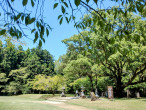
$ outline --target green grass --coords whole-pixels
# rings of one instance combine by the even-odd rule
[[[33,94],[27,94],[27,95],[11,96],[0,96],[0,110],[65,110],[61,108],[59,108],[57,107],[52,105],[46,104],[36,103],[38,100],[40,96],[41,98],[41,94],[31,95]]]
[[[27,95],[23,94],[25,95],[11,96],[0,96],[0,110],[64,110],[63,108],[59,108],[59,107],[48,104],[46,104],[40,103],[41,101],[42,103],[43,98],[40,97],[44,96],[42,97],[48,97],[48,100],[59,100],[57,99],[61,97],[57,97],[61,95],[60,94],[53,96],[51,95],[53,94],[25,94]],[[69,105],[74,105],[81,106],[92,109],[93,110],[146,110],[146,98],[136,99],[133,98],[129,99],[123,98],[119,99],[115,99],[112,101],[109,100],[105,98],[101,98],[101,100],[92,101],[89,99],[82,99],[68,100],[68,101],[64,103],[67,103]],[[66,96],[73,96],[75,95],[70,94],[66,94]],[[39,103],[38,102],[39,100]]]
[[[81,106],[83,106],[87,108],[89,108],[93,110],[146,110],[146,98],[136,99],[133,98],[129,99],[123,98],[119,99],[115,99],[112,101],[111,101],[107,99],[101,98],[101,100],[92,101],[89,99],[85,99],[71,100],[65,103],[69,104]]]

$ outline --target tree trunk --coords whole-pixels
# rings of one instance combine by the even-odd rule
[[[92,76],[89,76],[89,77],[91,84],[91,92],[95,91],[94,90],[93,87],[93,81]]]
[[[95,86],[97,90],[97,75],[96,73],[96,77]]]
[[[124,95],[123,93],[124,89],[122,82],[121,83],[122,78],[120,77],[117,78],[116,89],[116,97],[122,98]]]

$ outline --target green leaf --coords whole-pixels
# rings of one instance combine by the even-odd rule
[[[98,0],[94,0],[94,1],[97,5]]]
[[[42,41],[40,39],[39,41],[39,45],[41,48],[42,44]]]
[[[5,27],[10,24],[8,23],[7,23],[3,26]]]
[[[39,28],[39,24],[38,20],[36,24],[37,28]]]
[[[69,21],[67,17],[65,17],[65,18],[67,22],[68,24],[69,22]]]
[[[25,19],[25,24],[28,25],[29,21],[29,17],[28,15]]]
[[[65,2],[63,2],[66,7],[68,8],[68,4]]]
[[[127,18],[127,10],[124,14],[124,17]]]
[[[136,7],[139,12],[142,12],[144,8],[144,5],[140,3],[142,2],[138,1],[136,3]]]
[[[64,15],[65,11],[65,9],[62,5],[61,7],[62,12]]]
[[[40,34],[44,35],[44,26],[41,26],[41,30]]]
[[[78,7],[80,4],[81,0],[75,0],[75,5]]]
[[[30,32],[32,33],[37,29],[34,29]]]
[[[70,23],[70,19],[71,21],[72,16],[70,16],[69,21]]]
[[[42,39],[45,44],[45,39],[43,37]]]
[[[23,21],[24,20],[24,16],[21,16],[21,20]]]
[[[19,31],[19,36],[21,39],[22,35],[22,32]]]
[[[19,13],[16,18],[17,20],[21,17],[21,13]]]
[[[58,5],[58,3],[55,3],[53,8],[55,9]]]
[[[110,43],[113,44],[115,43],[115,39],[114,38],[110,38]]]
[[[86,0],[87,4],[90,0]]]
[[[59,24],[60,23],[61,26],[63,20],[63,16],[60,20]]]
[[[11,2],[14,2],[14,0],[11,0]]]
[[[38,37],[38,32],[36,32],[35,35],[34,43],[37,41]]]
[[[4,35],[6,32],[6,30],[4,29],[0,31],[0,35]]]
[[[46,31],[47,37],[49,35],[49,31],[46,27]]]
[[[34,2],[35,1],[31,0],[31,4],[33,8],[34,6]]]
[[[61,16],[62,18],[62,15],[59,15],[58,18],[59,20]]]
[[[92,53],[92,49],[88,49],[88,52],[91,53]]]
[[[28,2],[28,0],[23,0],[22,4],[24,5],[22,6],[26,6]]]
[[[33,19],[29,20],[28,24],[32,24],[35,20],[35,18],[31,18]]]

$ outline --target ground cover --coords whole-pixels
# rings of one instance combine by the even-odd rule
[[[39,103],[35,103],[33,102],[38,101],[40,96],[42,95],[38,94],[40,95],[36,94],[36,95],[29,94],[31,95],[27,95],[11,96],[0,96],[0,110],[64,110],[64,109],[59,107],[48,104]]]
[[[88,98],[89,99],[79,99],[71,98],[72,95],[73,98],[73,95],[66,94],[68,95],[66,96],[70,96],[70,97],[60,97],[60,94],[53,96],[51,95],[53,94],[23,94],[25,95],[13,96],[0,96],[0,110],[145,110],[146,108],[146,98],[136,99],[132,98],[126,99],[128,98],[115,99],[112,101],[109,100],[105,98],[100,98],[100,100],[92,101]],[[47,100],[45,99],[48,98]]]
[[[109,100],[104,98],[99,99],[101,100],[92,101],[89,99],[82,99],[74,100],[70,100],[65,103],[70,104],[81,106],[92,109],[93,110],[146,110],[146,98],[137,99],[133,98],[127,99],[128,98],[115,99],[112,101]]]

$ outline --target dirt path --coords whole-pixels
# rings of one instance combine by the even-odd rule
[[[71,105],[67,104],[63,102],[57,102],[51,101],[53,102],[50,101],[46,102],[48,101],[44,102],[41,103],[44,103],[49,104],[60,107],[61,108],[63,108],[69,110],[91,110],[89,109],[81,106]]]
[[[38,103],[49,104],[62,108],[66,109],[67,110],[92,110],[85,107],[74,105],[67,104],[64,102],[71,99],[63,98],[59,98],[61,99],[56,99],[55,101],[55,99],[44,101],[36,101],[33,103]]]

